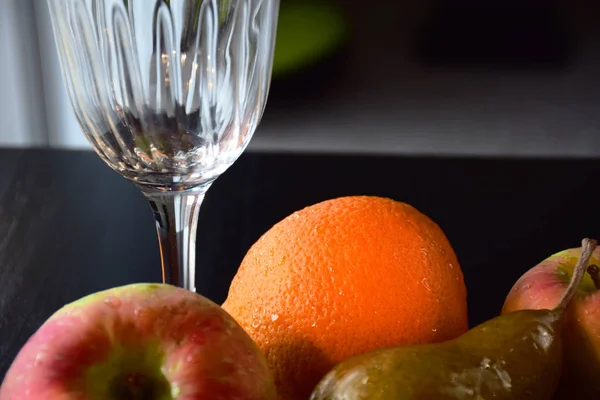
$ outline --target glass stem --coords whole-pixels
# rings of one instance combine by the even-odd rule
[[[144,192],[148,199],[154,215],[159,242],[161,258],[163,283],[174,285],[195,292],[195,280],[196,264],[195,266],[197,224],[199,212],[208,186],[182,192]]]

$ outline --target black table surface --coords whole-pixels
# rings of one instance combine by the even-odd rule
[[[584,236],[598,237],[600,222],[598,210],[600,160],[551,160],[391,157],[342,155],[267,154],[248,152],[214,183],[207,196],[199,217],[197,289],[200,293],[219,303],[225,299],[229,283],[246,251],[272,225],[292,212],[325,199],[348,195],[372,195],[385,196],[410,203],[428,215],[443,228],[457,253],[467,283],[470,320],[472,325],[497,315],[511,286],[523,272],[554,252],[579,245]],[[0,380],[24,342],[59,307],[82,296],[104,289],[135,282],[159,282],[161,278],[158,246],[150,209],[136,187],[111,170],[93,152],[75,151],[0,149],[0,328]]]

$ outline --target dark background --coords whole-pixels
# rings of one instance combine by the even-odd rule
[[[251,149],[273,151],[427,155],[559,157],[594,157],[600,154],[600,120],[597,112],[600,99],[598,72],[600,68],[600,31],[598,5],[586,0],[542,1],[455,1],[431,0],[420,2],[375,0],[367,3],[359,0],[318,1],[300,0],[282,0],[282,13],[287,13],[299,3],[332,4],[345,19],[348,35],[343,45],[334,48],[318,62],[292,72],[275,77],[265,117],[252,142]],[[314,27],[300,18],[295,28],[300,34]],[[281,35],[279,45],[286,45]]]

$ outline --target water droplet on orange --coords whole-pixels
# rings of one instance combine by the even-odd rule
[[[421,281],[421,282],[426,289],[431,292],[431,288],[430,286],[427,278],[423,278]]]

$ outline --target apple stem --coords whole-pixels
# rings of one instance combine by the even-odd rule
[[[588,274],[590,275],[593,282],[597,290],[600,290],[600,268],[596,265],[590,265],[587,269]]]
[[[582,251],[580,256],[574,269],[574,272],[566,291],[555,309],[556,312],[563,314],[568,307],[572,299],[576,293],[584,276],[593,252],[597,245],[597,241],[586,237],[582,242]]]

